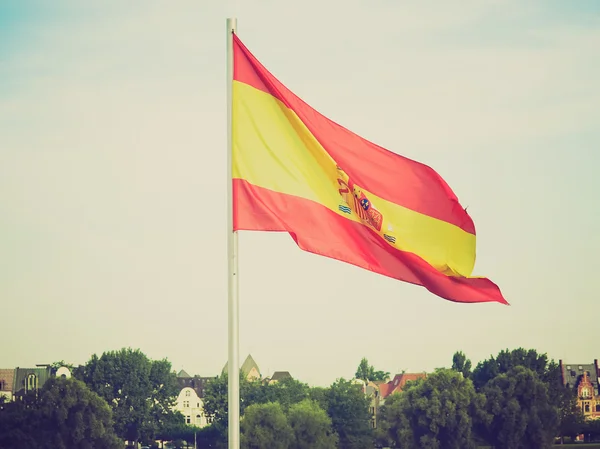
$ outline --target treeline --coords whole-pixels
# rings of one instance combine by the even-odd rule
[[[292,378],[269,384],[248,380],[240,373],[241,423],[241,444],[246,449],[362,449],[378,447],[441,449],[466,449],[484,446],[507,449],[543,449],[549,447],[556,437],[572,438],[580,432],[591,438],[600,437],[600,421],[584,423],[574,392],[563,388],[558,364],[533,350],[504,351],[481,362],[473,369],[469,360],[460,351],[454,355],[451,368],[438,369],[425,378],[407,384],[402,393],[388,397],[377,412],[377,428],[372,427],[372,398],[366,396],[356,381],[340,378],[328,388],[313,387]],[[186,425],[182,414],[172,410],[179,391],[175,374],[168,360],[151,360],[138,350],[124,349],[93,356],[84,366],[73,368],[73,379],[50,378],[39,392],[25,396],[23,400],[0,403],[0,448],[123,448],[122,440],[137,441],[152,446],[154,440],[177,440],[175,446],[180,448],[185,440],[192,444],[195,436],[199,448],[227,448],[227,375],[218,376],[207,384],[204,394],[204,410],[211,424],[201,430]],[[363,358],[354,377],[368,381],[385,379],[389,374],[376,370]]]
[[[266,385],[241,379],[242,444],[249,449],[269,448],[288,449],[303,447],[354,449],[385,447],[409,449],[467,449],[485,446],[501,449],[543,449],[552,446],[556,438],[574,439],[576,435],[585,434],[588,439],[600,438],[600,421],[584,422],[574,390],[563,388],[559,365],[536,350],[506,350],[481,362],[473,369],[470,361],[461,351],[454,354],[451,367],[437,369],[425,378],[407,383],[402,392],[388,397],[378,411],[376,418],[377,427],[372,430],[371,398],[365,397],[360,386],[341,378],[328,388],[313,388],[290,378],[283,383]],[[213,440],[210,447],[224,447],[227,422],[227,377],[221,376],[208,386],[205,396],[205,411],[212,418]],[[300,402],[310,401],[314,413],[326,413],[331,422],[330,428],[324,419],[318,428],[305,423],[302,433],[290,432],[297,425],[287,411]],[[363,358],[354,377],[367,381],[382,381],[390,374],[376,370]],[[250,410],[252,419],[246,419]]]
[[[10,402],[0,401],[0,448],[21,449],[58,449],[82,448],[123,449],[123,440],[138,441],[148,444],[157,439],[193,439],[194,429],[186,426],[183,414],[172,410],[179,390],[175,374],[168,360],[151,360],[139,350],[124,349],[105,353],[100,357],[94,355],[84,366],[75,367],[60,361],[54,366],[66,365],[71,368],[73,379],[50,378],[39,391],[27,394],[20,400]]]
[[[559,365],[543,354],[521,348],[511,351],[502,351],[496,356],[480,362],[471,372],[471,363],[461,351],[454,355],[452,369],[438,369],[426,378],[408,384],[403,393],[387,399],[381,411],[381,421],[375,437],[379,445],[410,449],[422,448],[451,449],[466,449],[487,446],[500,449],[542,449],[550,447],[557,437],[573,439],[581,433],[592,439],[600,437],[600,421],[584,422],[582,413],[578,406],[575,391],[563,387]]]
[[[361,387],[351,380],[339,379],[327,388],[313,387],[292,378],[287,378],[272,384],[265,384],[258,380],[248,380],[240,373],[241,444],[245,449],[268,448],[280,449],[297,448],[336,449],[334,448],[360,449],[373,447],[374,437],[369,409],[370,399],[365,396]],[[202,429],[203,447],[226,448],[228,416],[227,386],[228,376],[224,374],[207,384],[204,395],[204,410],[211,423],[210,427]]]

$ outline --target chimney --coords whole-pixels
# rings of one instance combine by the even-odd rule
[[[565,386],[566,384],[565,380],[563,363],[562,359],[559,359],[559,364],[561,379],[562,385]]]

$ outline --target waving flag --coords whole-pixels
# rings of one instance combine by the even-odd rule
[[[302,250],[339,260],[402,281],[423,286],[436,295],[455,302],[506,302],[497,286],[487,278],[471,277],[475,262],[476,240],[474,224],[446,182],[430,167],[391,152],[364,139],[318,113],[277,80],[234,35],[233,48],[234,55],[232,132],[233,208],[234,230],[276,231],[289,233]]]

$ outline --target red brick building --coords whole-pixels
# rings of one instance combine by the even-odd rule
[[[585,419],[600,419],[600,388],[599,384],[600,372],[600,368],[598,364],[598,360],[594,360],[594,364],[565,364],[561,359],[559,362],[563,385],[568,388],[576,390],[579,406]]]

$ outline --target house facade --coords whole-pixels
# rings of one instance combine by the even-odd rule
[[[186,424],[201,427],[208,425],[208,422],[204,412],[204,405],[203,401],[206,384],[213,378],[209,377],[191,376],[182,369],[177,375],[177,380],[180,390],[175,404],[174,409],[182,413],[184,417]]]
[[[563,385],[576,391],[577,393],[578,405],[581,410],[585,420],[600,419],[600,387],[599,383],[600,373],[600,369],[597,358],[592,364],[567,364],[560,360],[559,363]]]
[[[11,401],[13,397],[13,389],[14,369],[0,369],[0,397],[4,397],[6,401]]]

